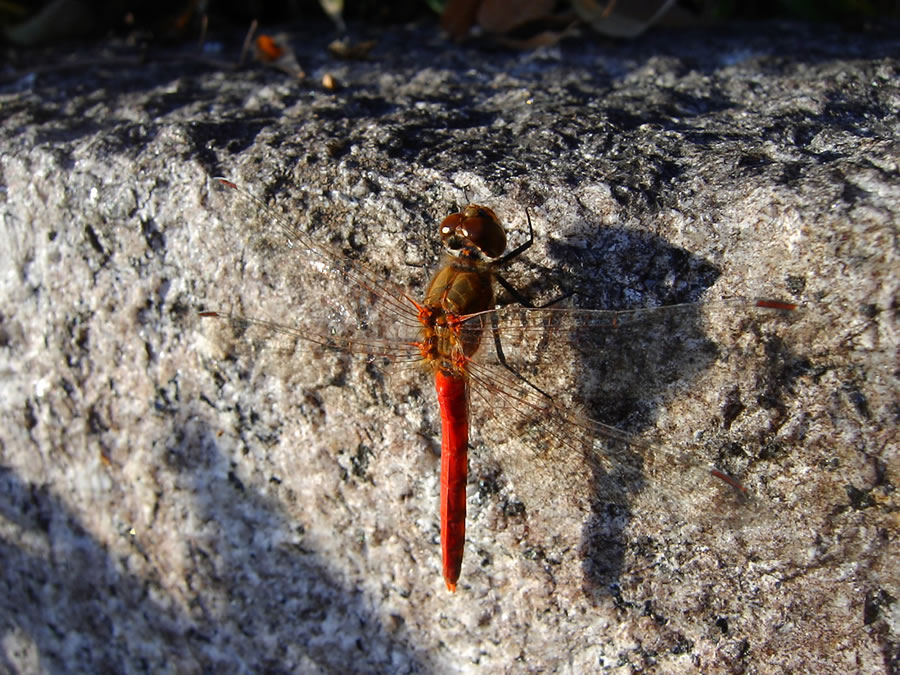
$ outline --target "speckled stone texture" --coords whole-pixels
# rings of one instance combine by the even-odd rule
[[[624,44],[584,35],[547,49],[517,54],[486,45],[450,46],[428,25],[384,32],[367,62],[340,62],[327,56],[328,25],[289,33],[306,80],[259,66],[231,70],[189,49],[151,50],[140,63],[126,45],[34,56],[59,66],[30,75],[6,75],[0,87],[0,227],[0,670],[17,672],[888,672],[897,668],[900,601],[898,553],[898,212],[900,208],[900,42],[895,31],[852,33],[768,23],[688,33],[657,32]],[[510,281],[541,301],[570,290],[569,306],[622,309],[701,300],[705,306],[609,341],[585,363],[564,359],[544,369],[558,388],[649,444],[645,485],[617,488],[552,447],[530,448],[496,420],[476,421],[472,442],[467,549],[459,591],[450,596],[440,579],[437,415],[428,378],[407,367],[311,353],[284,339],[258,342],[198,313],[211,308],[281,321],[340,313],[331,284],[285,287],[310,272],[277,248],[270,258],[252,241],[256,230],[210,183],[214,175],[228,175],[335,249],[370,261],[376,273],[418,293],[437,254],[434,224],[467,196],[494,208],[520,242],[528,209],[537,243],[508,269]],[[706,490],[666,462],[687,453],[724,466],[756,496],[744,509],[703,498]],[[715,303],[734,296],[783,298],[801,306],[789,317]],[[238,52],[237,37],[218,41],[220,61]],[[329,92],[318,84],[328,71],[341,87]]]

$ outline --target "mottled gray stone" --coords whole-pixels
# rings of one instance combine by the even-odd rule
[[[898,397],[898,211],[900,207],[900,84],[896,36],[767,24],[691,33],[655,33],[625,44],[585,36],[527,54],[447,44],[428,26],[386,32],[367,62],[332,62],[322,26],[293,36],[305,82],[259,66],[231,72],[183,51],[153,51],[138,65],[124,46],[75,54],[82,66],[5,79],[0,90],[2,171],[0,295],[0,562],[0,670],[38,671],[394,672],[521,671],[887,672],[897,664],[900,611],[897,555]],[[657,465],[687,451],[733,471],[756,496],[745,511],[704,498],[707,488],[646,461],[646,485],[599,490],[606,476],[560,463],[564,449],[548,447],[530,471],[505,458],[529,453],[489,422],[472,439],[468,546],[458,593],[448,595],[439,576],[437,415],[428,379],[401,367],[384,375],[366,360],[285,353],[285,339],[258,344],[197,313],[211,308],[283,321],[338,312],[328,286],[284,287],[303,273],[247,244],[255,223],[241,222],[208,178],[229,175],[338,249],[370,260],[376,271],[417,292],[436,257],[435,223],[467,195],[496,209],[520,242],[528,209],[538,241],[509,271],[510,280],[541,301],[574,289],[569,305],[616,309],[701,300],[710,314],[651,324],[584,362],[553,363],[545,380],[562,387],[580,374],[592,411],[661,449]],[[802,305],[792,317],[716,305],[717,298],[779,297]],[[333,93],[317,85],[327,71],[342,85]]]

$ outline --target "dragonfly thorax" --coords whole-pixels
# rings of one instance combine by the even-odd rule
[[[489,266],[482,262],[469,259],[456,259],[436,272],[429,285],[417,318],[421,325],[419,347],[423,359],[435,369],[447,373],[464,374],[466,360],[478,350],[483,332],[485,320],[481,313],[494,308],[493,281]]]

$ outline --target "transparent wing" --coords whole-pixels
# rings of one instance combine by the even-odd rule
[[[622,311],[585,310],[561,308],[531,309],[512,305],[465,318],[461,330],[472,331],[487,323],[481,349],[469,366],[475,426],[484,421],[491,448],[514,473],[545,490],[574,489],[577,484],[613,503],[626,503],[634,492],[649,488],[674,505],[724,498],[747,502],[743,489],[690,447],[677,447],[654,431],[655,407],[722,357],[722,348],[703,332],[704,318],[712,312],[739,319],[760,308],[791,310],[789,303],[736,300]],[[240,266],[241,278],[252,277],[259,284],[244,284],[233,310],[204,312],[203,316],[226,320],[242,339],[265,341],[267,335],[287,338],[293,351],[329,350],[363,354],[403,363],[422,359],[415,344],[419,329],[416,303],[408,294],[362,264],[317,241],[229,180],[216,178],[214,194],[225,197],[213,206],[229,214],[213,245],[224,266]]]
[[[241,268],[240,297],[233,300],[234,308],[204,312],[202,316],[227,320],[238,334],[262,338],[267,333],[294,340],[294,350],[328,350],[361,353],[403,362],[418,359],[418,352],[413,343],[418,333],[417,308],[411,297],[361,264],[320,242],[288,221],[259,199],[225,178],[214,178],[214,209],[227,214],[226,224],[212,247],[222,264]]]
[[[626,505],[636,492],[650,491],[674,513],[702,503],[709,507],[706,511],[730,518],[736,515],[734,505],[744,512],[762,509],[745,490],[695,444],[678,445],[654,427],[658,408],[674,397],[687,395],[696,377],[728,357],[729,349],[711,340],[705,329],[710,323],[733,334],[746,330],[746,324],[794,307],[787,302],[732,300],[624,311],[556,309],[501,308],[491,313],[494,336],[488,336],[479,357],[470,364],[473,408],[485,421],[485,433],[506,467],[532,490],[559,495],[581,484],[591,498]]]

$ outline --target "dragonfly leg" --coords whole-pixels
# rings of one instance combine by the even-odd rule
[[[508,370],[511,374],[549,400],[552,400],[552,397],[517,371],[507,362],[503,351],[499,328],[496,315],[492,315],[492,331],[497,357],[501,365]]]
[[[574,294],[572,291],[567,292],[556,298],[542,305],[536,306],[499,274],[495,270],[494,277],[503,289],[512,296],[513,300],[518,303],[527,308],[534,309],[540,309],[548,307],[560,302]],[[534,234],[529,212],[525,210],[529,231],[528,240],[515,249],[494,262],[495,266],[499,267],[511,261],[526,251],[534,243]]]
[[[530,219],[530,215],[527,210],[525,211],[529,229],[528,240],[513,250],[494,261],[495,265],[501,266],[509,262],[519,256],[532,246],[534,239],[533,227]]]
[[[544,304],[539,305],[535,305],[531,302],[499,274],[495,272],[494,277],[500,286],[508,293],[512,296],[515,302],[529,309],[541,309],[549,307],[562,301],[575,294],[573,291],[569,291]]]

